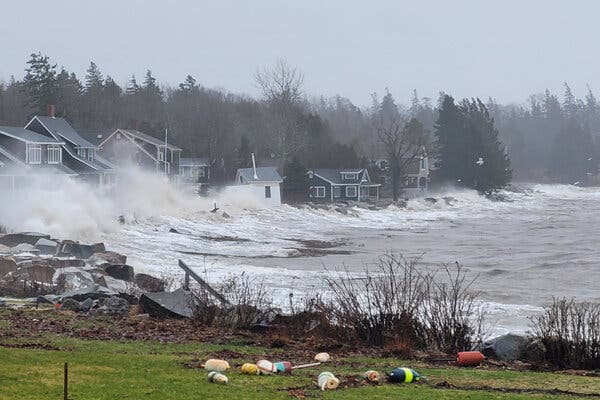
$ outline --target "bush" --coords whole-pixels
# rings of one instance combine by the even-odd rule
[[[474,345],[483,341],[483,322],[485,315],[485,311],[477,300],[479,293],[470,290],[477,277],[468,279],[463,267],[457,262],[454,269],[444,264],[441,278],[435,273],[427,274],[424,279],[423,292],[423,304],[421,318],[422,332],[425,339],[431,349],[453,354],[465,350],[471,350]]]
[[[552,365],[558,368],[575,368],[596,369],[600,368],[600,305],[587,302],[577,302],[573,299],[560,299],[554,298],[552,304],[544,308],[542,312],[532,317],[532,337],[544,344],[546,351],[546,360]]]
[[[470,350],[475,342],[481,340],[484,312],[477,304],[477,293],[472,293],[470,289],[475,279],[467,280],[463,269],[457,262],[455,270],[447,265],[443,267],[444,281],[435,273],[421,273],[417,268],[421,258],[409,260],[389,254],[380,258],[374,267],[365,269],[365,277],[355,277],[346,269],[341,272],[328,273],[327,282],[333,293],[332,310],[334,322],[344,328],[348,335],[368,345],[392,347],[403,353],[415,348],[435,350],[451,353],[464,350]]]

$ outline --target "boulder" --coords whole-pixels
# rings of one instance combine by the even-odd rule
[[[80,303],[80,307],[79,310],[83,312],[88,312],[94,307],[95,303],[95,301],[94,300],[90,298],[86,298],[85,300]]]
[[[92,282],[88,282],[82,287],[78,289],[65,292],[60,295],[60,299],[72,298],[79,301],[82,301],[88,298],[95,300],[106,298],[117,295],[118,293],[105,287],[102,287]]]
[[[189,318],[193,316],[193,299],[190,293],[182,289],[178,289],[172,292],[152,293],[145,293],[140,297],[139,304],[143,313],[147,313],[154,317],[169,318],[167,317],[185,318]]]
[[[169,233],[174,233],[178,234],[180,233],[177,229],[173,228],[170,228],[169,231]]]
[[[15,261],[11,258],[6,258],[0,257],[0,279],[9,273],[14,272],[17,270],[17,265]]]
[[[80,308],[80,302],[71,298],[66,298],[61,304],[60,310],[64,310],[78,312]]]
[[[222,213],[222,217],[228,219],[232,217],[228,214],[229,213],[224,212]]]
[[[0,299],[0,307],[4,307],[6,306],[6,302],[4,300]]]
[[[87,259],[96,253],[103,253],[106,251],[103,243],[99,243],[91,245],[83,244],[68,240],[64,240],[59,245],[57,254],[60,256],[69,256],[74,257],[80,259]]]
[[[39,249],[40,254],[45,255],[52,255],[56,254],[58,246],[58,243],[52,240],[50,240],[45,238],[41,238],[36,242],[35,247],[38,251]]]
[[[39,254],[39,250],[34,247],[35,246],[27,243],[20,243],[10,248],[9,251],[12,254],[19,254],[26,253],[35,254]]]
[[[34,232],[24,232],[20,233],[7,234],[0,237],[0,244],[10,247],[13,247],[19,244],[24,243],[29,244],[33,246],[37,243],[40,238],[50,239],[50,235]]]
[[[430,197],[424,199],[425,201],[430,203],[433,204],[437,203],[438,200],[434,198]]]
[[[56,271],[53,267],[43,264],[35,264],[31,265],[25,266],[20,266],[12,275],[34,282],[47,285],[52,285],[54,281],[53,282],[54,275]]]
[[[129,311],[131,306],[127,300],[116,296],[112,296],[105,300],[104,303],[98,310],[101,313],[111,315],[126,315]]]
[[[89,265],[96,266],[106,264],[117,264],[122,265],[126,264],[127,260],[127,256],[122,255],[118,253],[110,251],[104,251],[104,252],[93,254],[87,261]]]
[[[134,267],[127,265],[108,265],[103,268],[107,275],[116,279],[132,282],[134,279]]]
[[[504,361],[513,361],[519,359],[524,350],[529,345],[529,340],[526,336],[509,333],[495,338],[485,342],[482,349],[482,352],[486,357],[497,358]]]
[[[161,279],[147,274],[141,273],[137,273],[134,277],[135,282],[139,288],[146,292],[164,292],[165,288],[165,282]]]

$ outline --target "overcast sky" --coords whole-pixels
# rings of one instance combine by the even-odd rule
[[[400,102],[407,102],[414,87],[423,96],[437,97],[440,89],[457,97],[491,96],[502,102],[524,102],[528,95],[548,89],[562,92],[562,82],[568,82],[579,97],[585,94],[587,83],[595,92],[600,90],[599,22],[600,1],[513,0],[491,1],[482,0],[346,1],[307,0],[173,1],[110,0],[94,1],[71,0],[21,1],[2,1],[0,31],[0,80],[8,80],[12,74],[20,78],[30,53],[40,51],[82,78],[91,59],[120,84],[125,84],[131,74],[135,74],[140,82],[147,68],[163,83],[178,84],[190,73],[204,86],[221,87],[235,92],[258,95],[253,76],[258,66],[271,65],[280,56],[305,73],[305,89],[309,94],[340,95],[350,98],[357,105],[369,105],[370,94],[388,87]]]

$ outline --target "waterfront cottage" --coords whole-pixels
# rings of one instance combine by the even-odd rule
[[[283,180],[275,167],[256,167],[253,156],[253,168],[242,168],[237,170],[235,181],[236,186],[243,187],[245,194],[261,201],[264,206],[275,206],[281,204],[281,196],[280,185]]]
[[[342,200],[347,201],[364,201],[369,199],[374,200],[379,200],[379,190],[381,185],[377,183],[373,183],[366,168],[358,169],[314,169],[307,172],[309,180],[309,199],[312,201],[329,202],[333,202]]]

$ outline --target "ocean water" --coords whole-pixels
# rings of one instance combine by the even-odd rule
[[[437,268],[444,263],[460,262],[471,277],[477,278],[472,288],[478,292],[489,313],[487,324],[491,334],[528,331],[530,317],[555,296],[575,297],[580,300],[600,301],[598,286],[600,279],[600,188],[580,188],[575,186],[522,184],[502,193],[508,201],[500,202],[491,201],[468,190],[450,189],[426,195],[440,199],[434,204],[422,198],[410,200],[406,208],[391,207],[376,211],[354,207],[348,209],[347,215],[331,210],[301,209],[285,205],[272,209],[261,209],[257,200],[237,198],[226,191],[207,199],[186,196],[156,178],[137,174],[117,192],[118,196],[94,197],[86,191],[69,187],[54,189],[53,194],[37,193],[22,199],[0,198],[6,206],[0,219],[9,229],[47,231],[58,237],[88,241],[103,240],[109,249],[128,255],[128,263],[140,271],[181,280],[183,273],[177,266],[177,260],[182,259],[210,282],[217,282],[225,276],[242,272],[265,282],[281,305],[285,305],[290,292],[297,298],[318,291],[326,294],[325,276],[328,270],[344,267],[359,276],[367,265],[373,263],[383,254],[391,252],[410,258],[420,256],[422,268]],[[303,240],[333,242],[332,255],[307,251]],[[115,222],[118,215],[124,215],[127,222],[123,226]],[[220,210],[216,213],[209,213],[215,203]],[[231,217],[222,217],[224,211]]]

